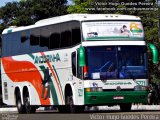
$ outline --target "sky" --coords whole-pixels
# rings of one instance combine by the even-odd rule
[[[7,2],[18,1],[20,0],[0,0],[0,6],[4,6]]]
[[[8,2],[18,1],[20,0],[0,0],[0,7],[3,6]],[[69,5],[71,2],[71,0],[68,0]]]

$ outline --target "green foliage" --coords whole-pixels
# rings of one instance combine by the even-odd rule
[[[33,24],[37,21],[43,19],[56,16],[67,14],[67,0],[21,0],[18,2],[10,2],[8,3],[4,6],[0,8],[0,18],[2,21],[2,23],[0,25],[0,32],[2,32],[2,30],[8,26],[24,26],[28,25]]]
[[[83,2],[80,1],[82,0],[73,0],[73,2],[74,4],[69,6],[68,11],[70,13],[88,13],[88,11],[84,8],[91,7],[90,2],[91,4],[92,0],[88,0]]]

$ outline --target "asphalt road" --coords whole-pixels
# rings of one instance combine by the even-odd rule
[[[19,114],[16,112],[10,112],[0,113],[0,120],[160,120],[160,111],[154,111],[144,110],[146,111],[138,110],[133,110],[130,112],[122,112],[118,110],[112,110],[108,111],[96,111],[88,112],[73,114],[63,114],[59,113],[56,111],[38,111],[34,114]]]

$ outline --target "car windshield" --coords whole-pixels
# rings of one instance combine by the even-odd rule
[[[101,47],[103,46],[99,47],[87,47],[86,50],[87,57],[88,73],[89,79],[145,79],[147,75],[147,68],[146,53],[145,46],[109,46]]]

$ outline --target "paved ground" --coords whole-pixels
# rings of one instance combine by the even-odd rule
[[[122,112],[119,110],[104,110],[87,112],[75,114],[62,114],[57,111],[53,110],[55,111],[38,111],[34,114],[19,114],[16,112],[4,112],[0,114],[0,120],[130,120],[160,120],[160,110],[153,110],[155,111],[147,110],[133,110],[130,112]]]

